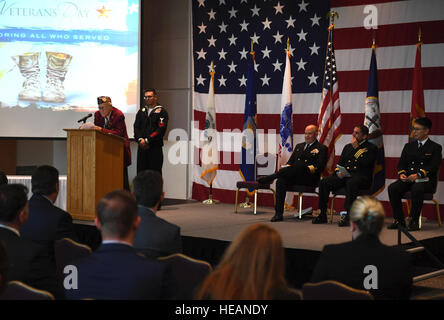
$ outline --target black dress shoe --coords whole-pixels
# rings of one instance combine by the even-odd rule
[[[284,216],[280,215],[275,214],[270,221],[273,222],[283,221],[283,217]]]
[[[398,226],[401,226],[405,228],[406,226],[404,221],[394,220],[394,222],[386,228],[393,230],[398,229]]]
[[[319,214],[317,217],[313,218],[312,223],[313,224],[320,224],[327,223],[327,218],[326,214]]]
[[[338,222],[338,226],[340,227],[343,227],[350,226],[349,217],[349,216],[347,213],[346,215],[342,215],[341,218],[342,219]]]
[[[420,230],[419,225],[419,221],[415,221],[411,220],[409,223],[408,227],[408,231],[418,231]]]

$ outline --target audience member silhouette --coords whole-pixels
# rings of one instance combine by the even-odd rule
[[[69,238],[73,240],[78,240],[75,233],[71,215],[67,212],[54,205],[59,193],[59,173],[57,169],[48,165],[44,165],[38,167],[34,172],[31,179],[32,189],[33,194],[29,202],[29,218],[26,224],[19,230],[23,237],[37,243],[47,247],[50,255],[54,256],[54,241],[64,238]]]
[[[164,197],[162,176],[159,172],[152,170],[146,170],[139,173],[133,180],[133,190],[138,206],[138,214],[141,220],[134,239],[134,246],[137,251],[144,254],[148,257],[156,258],[182,252],[182,242],[180,234],[180,228],[176,225],[170,223],[163,219],[156,216],[157,209]]]
[[[69,299],[119,299],[124,300],[161,299],[168,298],[168,283],[169,279],[168,268],[160,262],[149,259],[137,253],[133,246],[134,237],[141,220],[137,214],[137,204],[131,194],[125,191],[116,190],[107,194],[100,200],[97,209],[96,225],[102,232],[102,245],[90,255],[71,263],[76,267],[78,274],[77,288],[65,288],[65,296]]]
[[[2,171],[0,171],[0,186],[6,184],[8,184],[8,180],[6,174]]]
[[[384,224],[384,210],[382,204],[375,198],[370,196],[359,197],[353,203],[350,210],[351,229],[353,241],[339,244],[325,246],[312,275],[311,282],[318,282],[326,280],[336,280],[357,289],[368,290],[377,299],[409,299],[412,287],[411,260],[409,254],[393,247],[385,246],[379,239],[379,235]]]
[[[28,219],[28,202],[27,198],[28,190],[24,185],[16,184],[7,184],[0,187],[0,241],[4,244],[8,258],[8,281],[18,280],[25,283],[35,288],[48,291],[60,298],[57,288],[55,273],[55,265],[48,255],[46,248],[22,237],[19,231],[26,223]]]
[[[286,283],[285,276],[285,260],[284,251],[280,234],[273,228],[265,224],[252,224],[237,235],[225,252],[221,262],[211,274],[206,278],[197,294],[197,299],[232,300],[295,299],[300,299],[300,294],[297,290],[289,288]]]

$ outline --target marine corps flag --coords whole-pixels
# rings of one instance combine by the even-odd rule
[[[211,185],[217,174],[219,160],[219,156],[217,140],[216,117],[215,103],[214,92],[214,73],[213,69],[210,73],[211,76],[209,89],[208,98],[207,110],[205,122],[205,129],[204,134],[206,139],[203,146],[202,151],[202,171],[201,178]]]
[[[248,71],[247,82],[243,129],[242,134],[242,143],[240,171],[241,176],[244,181],[255,181],[256,179],[255,169],[256,147],[256,127],[257,129],[256,120],[257,109],[256,90],[257,92],[254,64],[255,64],[254,51],[250,53],[251,56],[248,67]],[[254,194],[254,190],[247,190],[247,194],[250,195]]]
[[[417,47],[413,77],[412,90],[412,101],[410,117],[409,142],[413,141],[413,132],[412,130],[415,119],[425,116],[425,106],[424,99],[423,82],[421,62],[421,47],[422,43],[421,38],[421,30],[419,30]]]
[[[381,122],[379,103],[378,92],[377,61],[376,63],[376,48],[373,43],[368,82],[367,96],[365,102],[365,114],[364,125],[369,128],[369,141],[378,147],[378,152],[376,157],[376,161],[373,174],[373,183],[371,193],[375,196],[383,190],[385,186],[385,156],[382,131]]]

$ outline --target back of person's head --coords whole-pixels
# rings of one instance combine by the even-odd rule
[[[57,186],[59,182],[59,173],[57,169],[51,166],[47,165],[43,165],[38,167],[34,172],[31,179],[32,189],[33,194],[49,195],[57,191]]]
[[[226,250],[222,260],[213,273],[208,276],[200,288],[197,298],[204,299],[232,299],[236,300],[251,299],[271,299],[275,290],[280,288],[286,286],[285,275],[285,262],[284,251],[280,234],[273,228],[265,224],[253,224],[246,228],[237,236]]]
[[[0,222],[5,223],[9,223],[14,222],[17,218],[20,212],[25,208],[28,201],[27,194],[28,194],[28,190],[26,186],[19,184],[8,184],[0,186]]]
[[[425,117],[421,117],[423,118],[419,118],[415,119],[415,124],[418,124],[430,130],[432,126],[432,122],[429,118]]]
[[[8,180],[6,174],[2,171],[0,171],[0,186],[6,184],[8,184]]]
[[[0,294],[2,293],[6,285],[7,280],[8,268],[8,259],[6,251],[2,242],[1,240],[0,242]]]
[[[357,226],[361,234],[379,236],[383,226],[384,222],[384,216],[385,216],[383,207],[380,201],[375,198],[371,196],[361,196],[356,199],[353,203],[350,210],[350,220],[354,222]]]
[[[134,178],[133,183],[133,192],[136,198],[138,204],[149,208],[153,208],[160,200],[162,195],[163,189],[163,180],[161,175],[159,172],[151,170],[146,170],[141,172]]]
[[[97,208],[97,218],[100,224],[102,236],[111,237],[118,239],[122,239],[128,236],[133,229],[134,223],[138,216],[137,209],[137,204],[136,202],[129,192],[121,190],[118,190],[107,193],[99,202]]]

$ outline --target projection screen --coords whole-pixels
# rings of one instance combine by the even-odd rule
[[[103,95],[110,96],[114,106],[125,113],[129,137],[133,137],[132,126],[137,108],[139,85],[139,20],[140,9],[138,0],[104,0],[100,1],[82,0],[69,1],[53,0],[0,0],[0,137],[35,137],[54,138],[67,137],[62,128],[77,128],[79,119],[90,113],[97,111],[97,97]]]

